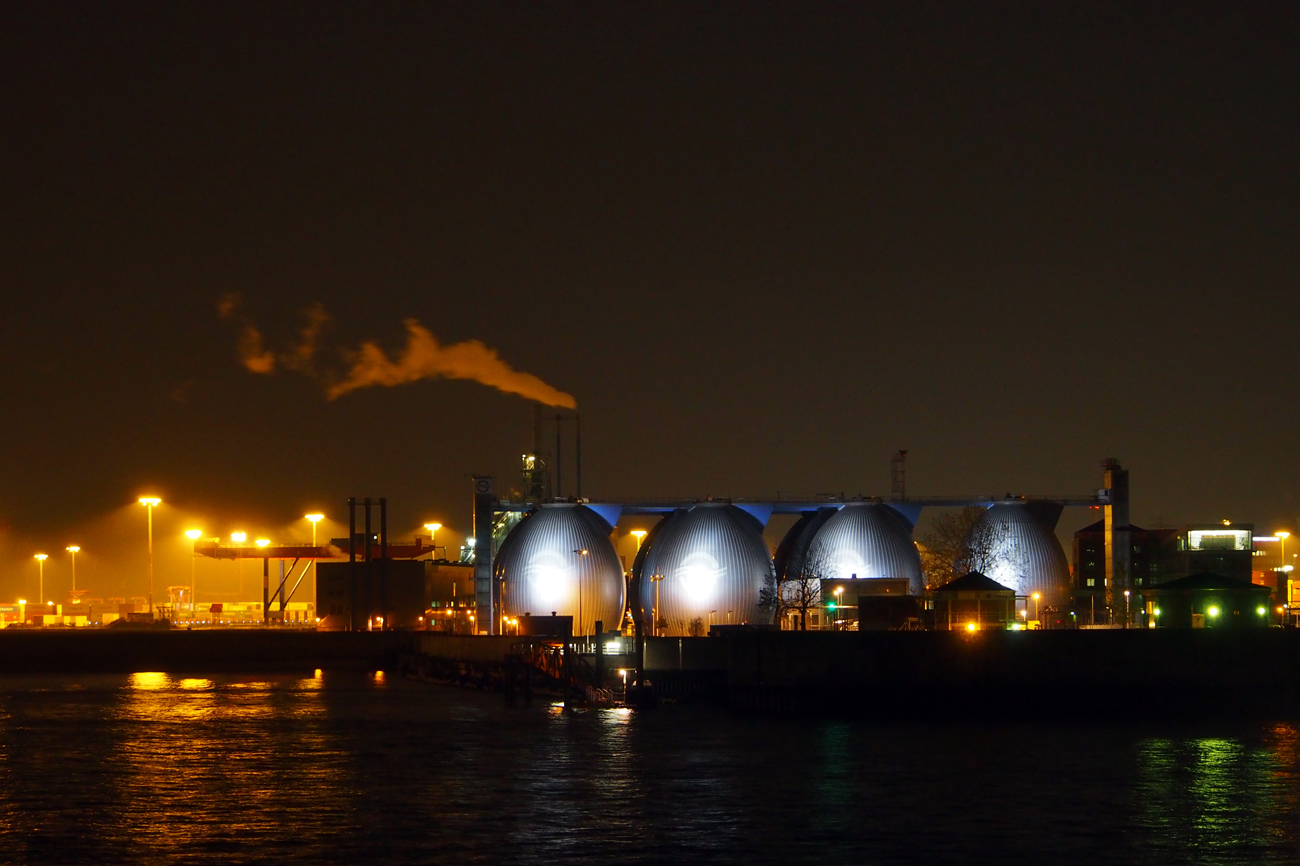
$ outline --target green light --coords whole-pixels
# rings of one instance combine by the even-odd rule
[[[829,602],[827,605],[828,608],[832,610],[836,608],[836,604],[833,602]]]
[[[1157,617],[1161,615],[1161,612],[1159,608],[1155,608],[1153,611],[1153,616]]]
[[[1257,614],[1264,617],[1267,613],[1267,609],[1262,606],[1257,608]]]
[[[1219,608],[1216,606],[1212,606],[1208,608],[1207,612],[1210,617],[1217,617],[1219,614]]]

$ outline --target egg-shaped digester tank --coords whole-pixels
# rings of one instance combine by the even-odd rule
[[[494,563],[493,576],[502,586],[501,613],[510,618],[554,613],[573,617],[575,634],[591,634],[598,620],[608,632],[619,628],[624,608],[625,586],[622,564],[609,537],[612,528],[597,513],[581,504],[557,503],[543,505],[520,522],[502,542]]]
[[[968,540],[977,569],[1000,584],[1014,589],[1017,595],[1031,599],[1036,592],[1040,595],[1038,605],[1042,608],[1067,604],[1070,597],[1070,574],[1067,558],[1054,530],[1060,507],[1035,508],[1033,504],[1017,503],[999,503],[990,507],[975,525]]]
[[[680,636],[691,634],[691,622],[698,619],[705,630],[711,624],[763,623],[770,620],[770,613],[759,609],[760,593],[773,573],[773,563],[758,520],[741,509],[726,503],[703,503],[673,513],[657,531],[643,561],[637,590],[644,623],[651,625],[658,611],[659,635]]]
[[[906,518],[887,505],[867,502],[853,502],[845,505],[819,528],[797,562],[791,563],[796,569],[807,563],[814,565],[823,577],[837,579],[907,579],[910,595],[924,593],[925,585],[918,553],[912,538],[912,525]]]

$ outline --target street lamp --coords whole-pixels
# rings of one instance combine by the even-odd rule
[[[434,522],[424,524],[424,528],[429,529],[431,536],[431,545],[433,552],[433,559],[437,561],[436,531],[442,528],[442,524]]]
[[[39,566],[39,601],[42,605],[44,603],[43,592],[43,566],[44,562],[48,557],[48,555],[43,553],[37,553],[34,558],[38,560]]]
[[[162,503],[159,497],[142,497],[138,500],[141,505],[146,506],[147,514],[148,538],[148,561],[149,593],[148,597],[150,618],[152,619],[154,610],[153,597],[154,567],[152,543],[152,509]]]
[[[1035,621],[1039,621],[1039,607],[1040,593],[1034,592],[1032,597],[1035,603]]]
[[[324,515],[319,513],[306,514],[303,518],[310,522],[312,527],[312,543],[314,549],[317,545],[317,524],[324,519]],[[314,572],[314,582],[317,578],[315,566],[316,562],[315,555],[316,551],[313,549],[313,557],[309,564],[309,568]]]
[[[1125,601],[1125,610],[1124,608],[1125,618],[1124,626],[1127,630],[1129,626],[1130,617],[1129,610],[1129,606],[1130,590],[1125,590],[1123,594]]]
[[[841,619],[842,595],[844,587],[840,586],[834,590],[835,599],[836,617],[835,621],[837,622]]]
[[[70,545],[65,548],[71,555],[71,565],[72,577],[71,581],[72,585],[71,588],[74,593],[76,589],[75,582],[75,562],[76,554],[80,551],[80,547],[77,545]]]
[[[647,530],[632,530],[630,534],[636,537],[637,549],[638,554],[644,539],[647,534]]]
[[[196,598],[195,580],[196,570],[196,547],[197,541],[202,535],[202,530],[198,529],[191,529],[184,532],[185,536],[191,540],[192,544],[191,595],[191,618],[194,619]]]
[[[659,585],[664,579],[664,575],[652,575],[650,578],[655,590],[655,601],[653,615],[654,620],[652,624],[652,636],[658,637],[657,631],[659,627],[660,616],[659,609],[660,600]]]
[[[581,636],[585,639],[585,622],[583,619],[583,587],[581,562],[579,559],[579,566],[576,573],[577,590],[578,598],[578,625],[581,630]],[[588,549],[575,549],[572,552],[580,557],[588,555]]]

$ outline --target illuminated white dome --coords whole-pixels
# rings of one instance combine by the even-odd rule
[[[640,575],[639,598],[645,622],[650,624],[657,601],[660,619],[667,623],[659,634],[688,635],[691,621],[698,618],[707,629],[709,624],[762,623],[771,616],[758,608],[759,595],[772,571],[772,561],[758,521],[745,511],[726,503],[702,503],[675,513],[660,526],[648,544]]]
[[[805,552],[796,552],[797,561],[790,562],[790,569],[797,571],[803,562],[819,563],[824,577],[836,579],[861,579],[902,578],[908,580],[910,593],[920,595],[925,589],[918,553],[912,539],[911,525],[903,516],[887,505],[867,502],[854,502],[847,504],[816,530]]]
[[[607,631],[617,629],[621,621],[625,597],[622,565],[609,537],[611,527],[591,509],[580,505],[559,503],[545,505],[521,521],[503,541],[494,563],[494,577],[503,582],[502,613],[510,617],[557,614],[574,617],[575,633],[590,634],[598,620]]]
[[[976,525],[973,534],[983,533],[991,550],[987,562],[977,563],[978,569],[997,582],[1016,591],[1017,595],[1028,597],[1039,592],[1042,607],[1068,604],[1070,596],[1070,571],[1063,549],[1054,531],[1055,518],[1037,513],[1031,504],[1004,503],[991,506]],[[1059,516],[1059,508],[1053,513]]]

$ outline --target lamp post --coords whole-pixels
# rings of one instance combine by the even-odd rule
[[[162,502],[158,497],[142,497],[138,500],[141,505],[146,506],[148,533],[148,575],[149,579],[148,608],[151,619],[153,618],[154,606],[153,597],[154,567],[152,541],[152,509]]]
[[[77,545],[70,545],[65,548],[71,555],[71,589],[74,593],[76,589],[75,568],[76,554],[80,551],[80,547]]]
[[[1036,592],[1032,595],[1035,605],[1035,621],[1039,621],[1039,607],[1040,593]]]
[[[202,530],[198,529],[191,529],[184,532],[185,536],[191,540],[192,544],[191,593],[191,619],[195,619],[196,603],[196,559],[197,561],[196,548],[197,541],[202,535]]]
[[[1124,596],[1124,628],[1126,629],[1129,627],[1130,615],[1129,601],[1130,597],[1130,590],[1125,590],[1123,594]]]
[[[430,541],[434,559],[437,560],[437,555],[436,532],[442,528],[442,524],[438,522],[434,522],[424,524],[425,528],[429,530],[430,534]]]
[[[636,538],[636,551],[639,552],[644,539],[647,534],[647,530],[632,530],[630,534]]]
[[[38,560],[39,568],[39,602],[42,606],[44,603],[43,590],[43,566],[44,562],[48,557],[48,555],[43,553],[37,553],[34,558]]]
[[[664,580],[664,575],[652,575],[650,578],[655,590],[655,602],[653,612],[652,635],[656,637],[660,619],[659,608],[660,601],[659,584]]]
[[[578,568],[576,573],[576,577],[578,600],[578,624],[585,642],[585,622],[583,619],[583,583],[582,576],[581,559],[579,559]],[[572,552],[580,557],[588,555],[588,550],[584,549],[576,549]]]
[[[836,624],[840,620],[841,614],[842,594],[845,589],[841,586],[834,590],[836,615],[835,620]]]
[[[317,524],[324,519],[324,515],[319,513],[306,514],[303,518],[307,520],[311,523],[312,531],[312,543],[314,549],[317,545]],[[309,568],[313,571],[313,580],[317,580],[317,571],[315,568],[316,561],[315,556],[316,551],[313,549],[313,557],[309,564]]]
[[[235,568],[238,585],[239,597],[243,597],[244,586],[240,561],[237,555],[233,560]],[[244,544],[247,539],[247,533],[243,531],[233,531],[230,536],[232,545],[237,545]]]

